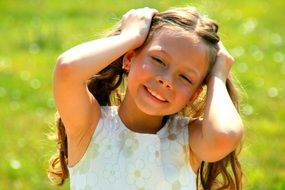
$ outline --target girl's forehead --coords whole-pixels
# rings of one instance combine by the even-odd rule
[[[194,42],[192,43],[199,43],[200,41],[200,40],[197,35],[193,32],[184,30],[184,29],[176,27],[171,29],[166,27],[163,28],[158,30],[154,33],[153,38],[155,39],[172,38],[181,38],[190,39]]]

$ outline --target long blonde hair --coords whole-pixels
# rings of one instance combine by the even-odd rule
[[[158,14],[153,17],[149,34],[147,39],[143,46],[148,43],[155,33],[165,27],[170,28],[178,27],[199,37],[207,46],[209,50],[209,62],[210,68],[215,62],[217,51],[217,44],[221,38],[217,35],[218,29],[218,25],[212,20],[200,15],[196,9],[192,7],[187,7],[183,8],[174,8]],[[242,184],[241,180],[242,176],[242,170],[239,162],[237,158],[238,150],[235,150],[221,160],[213,163],[207,163],[203,161],[198,171],[199,173],[197,179],[197,188],[201,188],[206,190],[215,189],[229,189],[233,190],[242,188]],[[108,66],[89,80],[88,85],[89,90],[97,100],[101,106],[108,105],[119,104],[123,97],[119,91],[124,85],[124,80],[127,75],[126,71],[122,67],[122,56]],[[69,176],[67,165],[68,160],[67,143],[67,138],[64,125],[59,116],[57,120],[57,137],[58,151],[51,157],[50,164],[48,171],[48,175],[51,181],[55,185],[62,185]],[[205,92],[204,95],[196,100],[191,107],[188,107],[181,112],[181,114],[191,117],[203,117],[205,102]],[[226,80],[226,86],[229,94],[237,110],[239,110],[238,94],[235,85],[230,77]],[[121,27],[119,22],[117,27],[111,32],[109,36],[120,34]],[[206,82],[204,82],[205,89],[206,91]]]

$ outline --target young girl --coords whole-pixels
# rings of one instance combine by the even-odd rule
[[[132,10],[126,13],[117,29],[107,37],[81,44],[65,52],[59,57],[54,74],[54,95],[56,104],[60,117],[58,121],[58,139],[59,149],[57,153],[51,160],[49,176],[53,182],[61,186],[66,178],[70,177],[71,189],[100,189],[104,190],[119,189],[156,189],[160,190],[175,189],[241,189],[241,170],[236,154],[236,149],[241,142],[243,131],[243,124],[239,115],[237,96],[234,87],[229,78],[229,73],[233,60],[220,41],[217,34],[218,26],[214,21],[199,15],[195,9],[190,7],[172,9],[159,13],[153,9],[147,8]],[[231,171],[227,170],[229,164]]]

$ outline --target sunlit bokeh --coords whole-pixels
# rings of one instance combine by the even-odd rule
[[[0,190],[17,189],[21,190],[38,189],[56,189],[49,184],[46,173],[49,157],[55,150],[56,144],[47,138],[54,126],[55,107],[52,96],[52,76],[54,65],[58,56],[65,50],[79,43],[100,37],[114,25],[126,11],[132,8],[148,6],[156,8],[161,11],[170,7],[187,5],[187,2],[195,6],[210,17],[218,21],[220,26],[219,33],[223,42],[235,59],[233,70],[234,74],[239,80],[242,86],[241,91],[242,96],[241,113],[245,123],[245,134],[243,146],[240,156],[245,175],[244,182],[244,189],[253,190],[285,189],[285,66],[285,30],[284,19],[285,1],[281,0],[268,1],[264,0],[246,0],[236,1],[226,0],[214,1],[206,0],[202,1],[168,0],[145,1],[139,0],[118,1],[114,0],[76,0],[72,1],[40,0],[9,0],[0,2],[0,119],[0,147],[1,151],[0,164]],[[70,189],[67,184],[62,189]]]

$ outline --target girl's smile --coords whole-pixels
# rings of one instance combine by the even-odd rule
[[[149,93],[151,96],[151,97],[155,97],[152,99],[155,99],[157,102],[157,100],[162,103],[164,103],[169,102],[160,95],[156,92],[146,87],[146,89]]]

